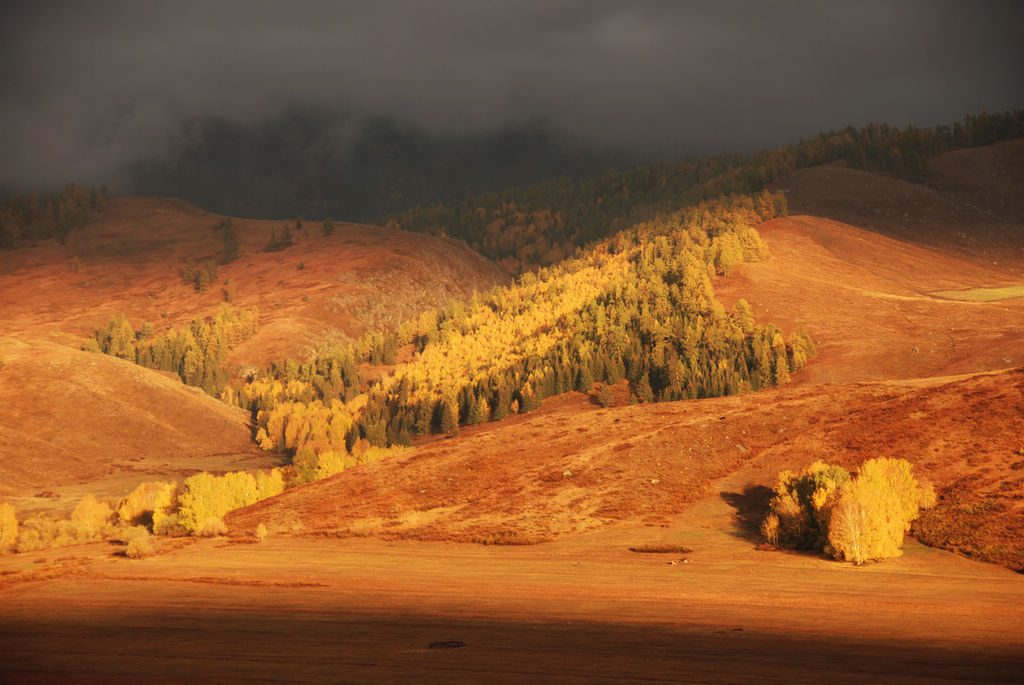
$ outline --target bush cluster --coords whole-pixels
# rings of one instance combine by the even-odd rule
[[[856,477],[852,477],[844,468],[817,461],[800,473],[782,472],[761,531],[768,543],[776,546],[797,549],[817,549],[834,558],[861,564],[869,560],[898,557],[901,553],[904,534],[909,531],[911,522],[919,516],[920,510],[935,505],[935,494],[930,484],[920,482],[914,477],[912,465],[904,459],[876,458],[863,463]]]

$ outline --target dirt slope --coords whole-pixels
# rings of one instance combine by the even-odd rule
[[[959,150],[947,153],[928,160],[926,185],[939,191],[956,202],[976,207],[1005,221],[1009,226],[1024,227],[1024,195],[1021,191],[1024,186],[1024,138],[986,146]],[[1013,237],[1019,247],[1021,235],[1018,231]]]
[[[43,336],[72,345],[120,313],[138,323],[145,318],[158,327],[183,324],[198,315],[211,316],[230,291],[232,307],[258,307],[262,313],[262,331],[235,355],[239,362],[256,363],[288,355],[303,356],[327,339],[361,335],[367,327],[380,328],[455,297],[465,297],[509,280],[504,272],[460,243],[378,227],[336,223],[332,236],[323,236],[320,224],[307,222],[301,231],[288,221],[295,244],[281,251],[263,252],[273,230],[280,237],[286,222],[233,219],[240,239],[240,258],[219,268],[217,283],[201,294],[182,282],[180,271],[188,258],[197,263],[221,253],[221,232],[216,228],[222,219],[181,201],[149,198],[113,198],[89,226],[72,233],[64,247],[48,240],[36,247],[0,252],[0,335]]]
[[[0,494],[22,511],[50,506],[69,508],[80,495],[121,496],[140,482],[160,478],[177,478],[204,468],[251,468],[272,462],[252,444],[247,415],[180,383],[176,377],[146,369],[106,355],[92,354],[41,341],[22,342],[9,338],[2,340],[7,359],[0,374],[0,482]]]

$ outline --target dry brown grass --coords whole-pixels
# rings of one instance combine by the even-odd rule
[[[979,478],[966,477],[943,489],[936,507],[923,512],[921,517],[913,524],[912,534],[926,544],[946,549],[982,561],[1003,565],[1024,573],[1024,515],[1020,508],[1020,495],[1009,497],[992,494],[980,495]]]
[[[666,554],[686,554],[694,551],[690,548],[682,545],[659,543],[649,543],[647,544],[642,544],[629,547],[629,551],[637,553]]]

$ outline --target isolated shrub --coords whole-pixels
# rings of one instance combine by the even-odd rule
[[[0,504],[0,553],[4,553],[14,548],[18,541],[19,527],[15,512],[14,506],[8,503]]]
[[[19,529],[17,544],[17,552],[27,552],[44,549],[51,545],[57,534],[57,525],[53,522],[38,516],[24,520]]]
[[[90,540],[100,536],[108,525],[114,513],[109,505],[98,501],[92,494],[84,496],[72,513],[71,521],[75,529],[76,535],[80,540]]]
[[[125,553],[127,557],[134,559],[141,559],[152,555],[156,550],[156,546],[150,534],[146,528],[142,527],[134,527],[127,530],[125,537],[126,546]]]
[[[30,528],[20,531],[17,541],[17,551],[22,552],[28,552],[40,549],[44,547],[40,534],[38,530]]]
[[[255,536],[258,542],[263,542],[268,534],[267,528],[265,524],[261,522],[257,527],[255,531]]]
[[[168,535],[185,532],[179,521],[178,512],[174,512],[159,518],[154,517],[153,532],[156,535]]]
[[[210,516],[203,520],[196,528],[194,532],[197,536],[204,537],[213,537],[227,535],[228,529],[222,518]]]

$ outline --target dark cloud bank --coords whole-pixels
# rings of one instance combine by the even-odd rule
[[[9,190],[42,189],[73,179],[86,183],[106,182],[125,191],[139,186],[141,169],[152,183],[188,154],[211,154],[199,145],[219,129],[227,142],[212,157],[228,159],[252,147],[282,146],[258,164],[276,162],[293,174],[297,165],[318,174],[312,150],[343,156],[367,140],[366,121],[390,118],[422,145],[456,141],[482,157],[517,148],[535,174],[559,170],[583,175],[614,159],[610,150],[624,150],[638,158],[741,152],[788,143],[823,130],[875,121],[898,125],[947,123],[985,108],[993,112],[1024,106],[1024,2],[609,2],[586,0],[499,2],[485,0],[273,3],[236,0],[215,2],[6,2],[0,18],[0,185]],[[490,132],[504,128],[504,146],[492,147]]]

